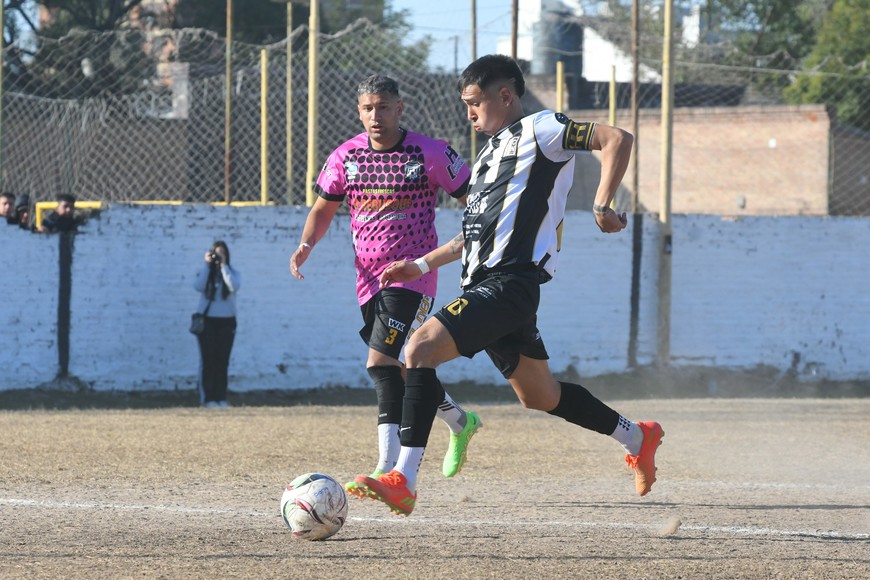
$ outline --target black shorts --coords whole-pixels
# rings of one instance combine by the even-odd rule
[[[405,288],[384,288],[361,307],[364,325],[358,334],[371,349],[399,360],[403,346],[412,333],[418,329],[426,319],[433,306],[433,298]]]
[[[545,360],[549,358],[536,325],[536,314],[540,298],[540,287],[538,273],[534,270],[512,273],[493,273],[479,282],[467,287],[461,296],[441,309],[434,315],[446,328],[456,343],[459,353],[469,358],[484,350],[502,374],[508,379],[515,370],[521,354],[534,359]]]

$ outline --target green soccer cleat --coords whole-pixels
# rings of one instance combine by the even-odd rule
[[[458,433],[451,432],[450,437],[449,446],[443,461],[442,472],[444,476],[449,478],[454,476],[461,471],[467,459],[467,449],[471,439],[483,424],[479,416],[475,412],[466,411],[466,424],[463,430]]]
[[[364,476],[357,476],[355,479],[344,484],[344,488],[347,493],[363,499],[367,498],[369,490],[367,485],[364,482]],[[376,479],[384,473],[382,470],[376,469],[369,477],[372,479]]]

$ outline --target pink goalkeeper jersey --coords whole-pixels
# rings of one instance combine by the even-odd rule
[[[433,139],[407,130],[399,143],[388,151],[375,151],[370,146],[368,135],[364,132],[347,141],[332,152],[322,169],[314,190],[327,201],[340,201],[346,198],[349,205],[357,276],[357,292],[360,305],[364,304],[379,291],[378,277],[388,264],[398,260],[415,260],[439,246],[434,221],[438,190],[442,188],[455,199],[464,196],[471,173],[464,160],[446,141]],[[429,296],[436,296],[437,272],[432,271],[416,281],[391,285],[410,289]]]

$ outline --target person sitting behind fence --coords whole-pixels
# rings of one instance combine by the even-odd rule
[[[78,225],[78,220],[75,214],[75,209],[76,197],[70,194],[60,194],[56,196],[57,206],[43,221],[39,231],[43,233],[76,232]]]
[[[31,225],[31,214],[30,199],[28,194],[22,194],[16,198],[13,216],[11,220],[7,222],[11,224],[16,224],[22,229],[33,231],[35,230]]]
[[[2,192],[0,195],[0,218],[5,218],[8,224],[12,224],[16,223],[14,219],[15,199],[15,195],[10,192]]]

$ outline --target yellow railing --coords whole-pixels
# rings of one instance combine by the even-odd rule
[[[43,220],[44,211],[57,209],[58,201],[44,201],[35,203],[35,226],[37,230],[41,229]],[[118,205],[126,203],[138,205],[183,205],[187,202],[176,200],[170,200],[154,201],[146,200],[144,201],[119,202]],[[98,201],[76,201],[75,206],[76,209],[101,209],[109,203]],[[264,203],[261,201],[241,201],[229,203],[234,207],[243,207],[269,205],[274,205],[273,202]],[[225,201],[213,202],[207,205],[218,206],[222,206],[227,205]]]
[[[43,212],[47,210],[52,210],[56,208],[59,202],[55,201],[44,201],[35,203],[35,223],[37,231],[41,229],[43,220]],[[99,209],[103,207],[103,202],[97,201],[76,201],[75,205],[76,209]]]

